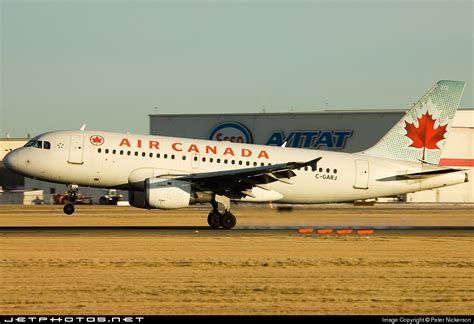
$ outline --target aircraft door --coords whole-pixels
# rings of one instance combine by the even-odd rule
[[[359,189],[368,189],[369,171],[369,165],[368,161],[364,160],[356,160],[356,171],[354,188]]]
[[[83,162],[84,140],[84,136],[80,135],[72,135],[70,138],[69,156],[68,161],[69,163],[76,164],[82,164]]]
[[[192,168],[195,169],[199,168],[199,166],[200,160],[199,162],[200,157],[199,154],[192,154],[191,162],[192,164]]]

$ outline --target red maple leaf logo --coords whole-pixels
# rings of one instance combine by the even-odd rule
[[[437,145],[441,140],[445,139],[447,125],[439,126],[435,130],[434,125],[436,120],[431,117],[434,117],[427,112],[418,119],[418,127],[415,127],[415,123],[409,123],[405,120],[405,129],[407,132],[406,136],[412,140],[412,144],[408,147],[423,148],[423,155],[422,159],[424,160],[425,156],[425,149],[440,149]]]
[[[90,137],[90,141],[93,145],[98,146],[102,145],[104,141],[104,138],[102,136],[96,135]]]

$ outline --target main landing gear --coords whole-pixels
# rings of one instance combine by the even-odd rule
[[[68,197],[69,197],[68,201],[69,203],[65,205],[63,209],[64,213],[68,215],[72,215],[74,213],[75,209],[74,204],[76,200],[78,190],[78,186],[76,185],[68,185]]]
[[[211,201],[212,209],[209,214],[207,220],[210,227],[216,229],[221,227],[225,229],[232,229],[236,224],[236,218],[230,211],[230,202],[227,198],[225,201],[218,201],[224,204],[225,210],[221,213],[218,209],[218,203],[215,196]]]

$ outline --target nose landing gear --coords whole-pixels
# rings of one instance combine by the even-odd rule
[[[68,185],[68,194],[69,200],[68,198],[69,203],[65,205],[63,209],[64,213],[68,215],[72,215],[74,213],[75,209],[74,204],[76,200],[78,189],[79,187],[76,185],[70,184],[72,185]]]

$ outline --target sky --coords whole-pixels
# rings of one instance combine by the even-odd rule
[[[149,130],[148,114],[163,113],[307,112],[334,109],[407,109],[438,81],[443,79],[462,80],[467,82],[460,108],[474,108],[474,0],[418,1],[341,1],[258,1],[153,1],[71,0],[67,1],[21,0],[0,0],[0,136],[22,137],[60,129],[79,129],[84,122],[88,129],[148,134]]]

